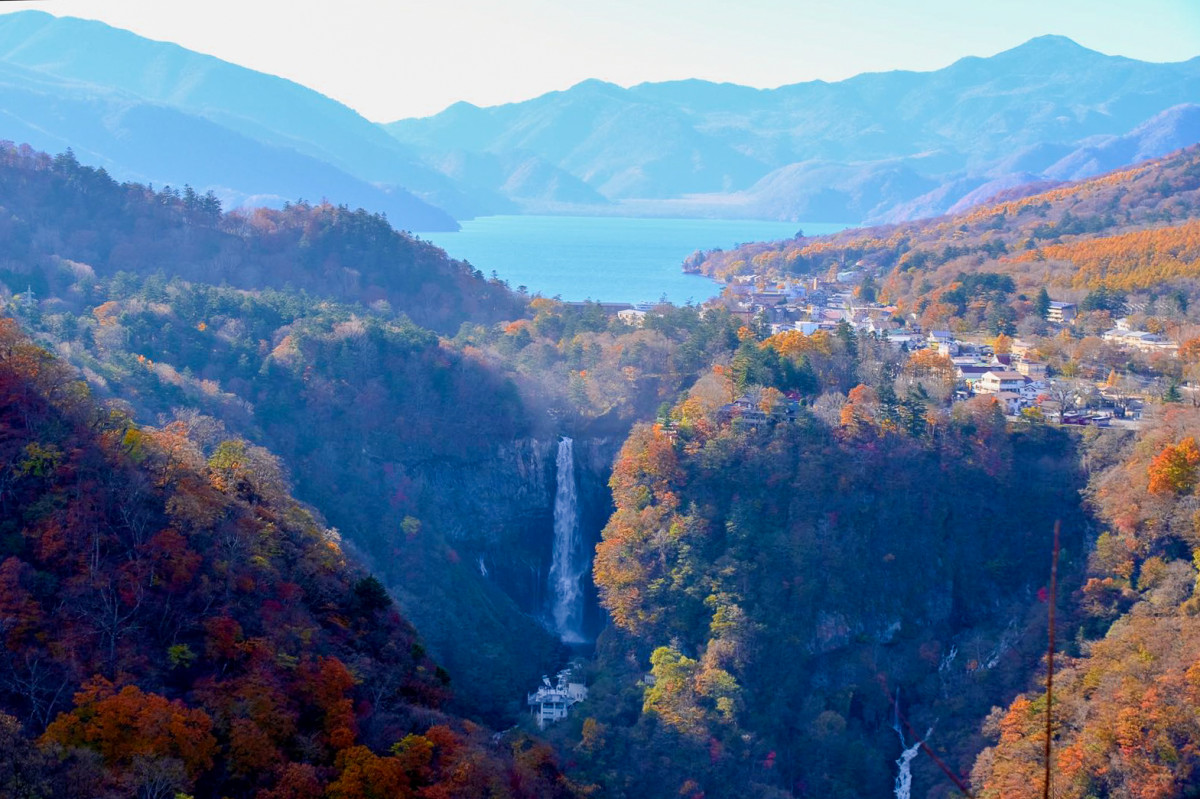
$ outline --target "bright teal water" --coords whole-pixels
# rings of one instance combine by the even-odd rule
[[[847,226],[835,224],[775,222],[771,221],[532,216],[492,216],[464,222],[460,232],[420,234],[445,250],[452,257],[466,260],[486,275],[496,274],[513,288],[525,286],[529,292],[570,301],[649,302],[665,296],[674,303],[701,302],[719,294],[719,285],[706,278],[681,272],[681,262],[697,249],[732,248],[735,244],[789,238],[802,228],[806,235],[835,232]]]

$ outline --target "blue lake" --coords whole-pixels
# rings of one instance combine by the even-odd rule
[[[514,289],[524,285],[529,292],[570,301],[653,302],[665,295],[672,303],[701,302],[719,294],[719,285],[706,278],[681,272],[681,262],[697,249],[730,248],[736,244],[790,238],[801,228],[806,235],[837,232],[847,226],[842,224],[768,221],[547,216],[490,216],[464,222],[459,233],[421,233],[421,237],[443,248],[452,257],[466,260],[489,277],[494,272]]]

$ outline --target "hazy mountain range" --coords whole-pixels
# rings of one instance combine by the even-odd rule
[[[834,83],[808,82],[767,90],[693,80],[642,84],[629,89],[593,80],[521,103],[483,108],[460,102],[433,117],[376,125],[345,106],[298,84],[94,22],[25,11],[0,17],[0,136],[56,152],[72,146],[83,160],[103,166],[117,178],[214,190],[229,204],[327,199],[386,213],[397,226],[417,230],[453,229],[456,220],[491,213],[537,212],[746,217],[823,221],[886,221],[942,213],[1029,181],[1074,179],[1161,154],[1200,139],[1200,58],[1169,65],[1098,54],[1062,37],[1045,36],[990,58],[965,58],[937,72],[877,72]]]
[[[431,165],[452,157],[536,158],[567,171],[625,210],[839,221],[889,219],[944,212],[968,196],[1042,178],[1072,179],[1165,153],[1200,139],[1200,60],[1160,65],[1099,54],[1062,37],[1044,36],[990,58],[966,58],[938,71],[863,74],[838,83],[808,82],[766,90],[694,80],[640,85],[627,89],[593,80],[522,103],[480,109],[461,102],[432,118],[395,121],[387,128],[395,137],[425,153]],[[525,206],[536,208],[567,198],[544,194]]]
[[[56,152],[72,146],[82,160],[102,166],[119,178],[215,189],[226,201],[267,203],[322,198],[387,213],[398,226],[422,229],[454,229],[452,215],[399,187],[426,195],[458,215],[468,216],[476,211],[454,188],[452,181],[420,163],[412,152],[346,106],[287,80],[242,68],[171,44],[155,42],[100,23],[27,11],[0,18],[0,136]]]

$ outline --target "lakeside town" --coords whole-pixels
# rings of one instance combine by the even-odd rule
[[[1194,386],[1182,379],[1178,359],[1181,343],[1167,335],[1161,322],[1147,315],[1145,304],[1130,304],[1129,313],[1113,319],[1108,311],[1090,315],[1088,329],[1080,326],[1084,314],[1079,303],[1047,299],[1040,336],[988,335],[978,332],[959,333],[942,329],[924,329],[916,313],[902,315],[898,307],[876,301],[863,272],[850,270],[823,278],[784,281],[766,289],[758,275],[736,276],[727,286],[721,300],[732,313],[748,323],[766,324],[773,335],[793,329],[806,335],[848,327],[858,336],[872,336],[910,354],[925,350],[943,357],[953,371],[954,389],[948,399],[953,402],[984,395],[997,399],[1008,417],[1054,419],[1063,424],[1135,426],[1148,400],[1176,401],[1193,396]],[[1112,321],[1109,329],[1095,330],[1095,322]]]
[[[769,282],[760,275],[734,275],[714,303],[727,309],[732,315],[772,336],[791,330],[809,337],[821,331],[832,334],[848,329],[857,337],[873,337],[909,355],[924,353],[940,355],[952,387],[945,398],[948,405],[980,396],[994,396],[1010,419],[1055,421],[1061,424],[1137,427],[1146,402],[1198,401],[1196,375],[1190,375],[1187,354],[1198,348],[1171,334],[1164,322],[1146,302],[1109,302],[1125,312],[1117,316],[1108,309],[1089,309],[1085,303],[1051,299],[1043,288],[1043,306],[1034,325],[1022,325],[1012,334],[925,328],[918,314],[876,300],[872,279],[861,270],[846,270],[820,277]],[[631,326],[640,327],[656,305],[603,304],[604,310]],[[763,414],[752,400],[742,397],[729,404],[725,413],[750,422]]]

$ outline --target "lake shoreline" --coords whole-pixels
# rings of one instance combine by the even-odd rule
[[[704,276],[684,272],[683,262],[697,250],[729,249],[744,243],[790,239],[802,228],[806,235],[820,235],[846,229],[846,224],[721,219],[503,215],[464,220],[462,231],[420,233],[421,238],[442,248],[452,257],[469,262],[475,268],[506,282],[514,289],[573,302],[586,301],[635,304],[667,300],[676,304],[701,303],[719,295],[723,284]]]

